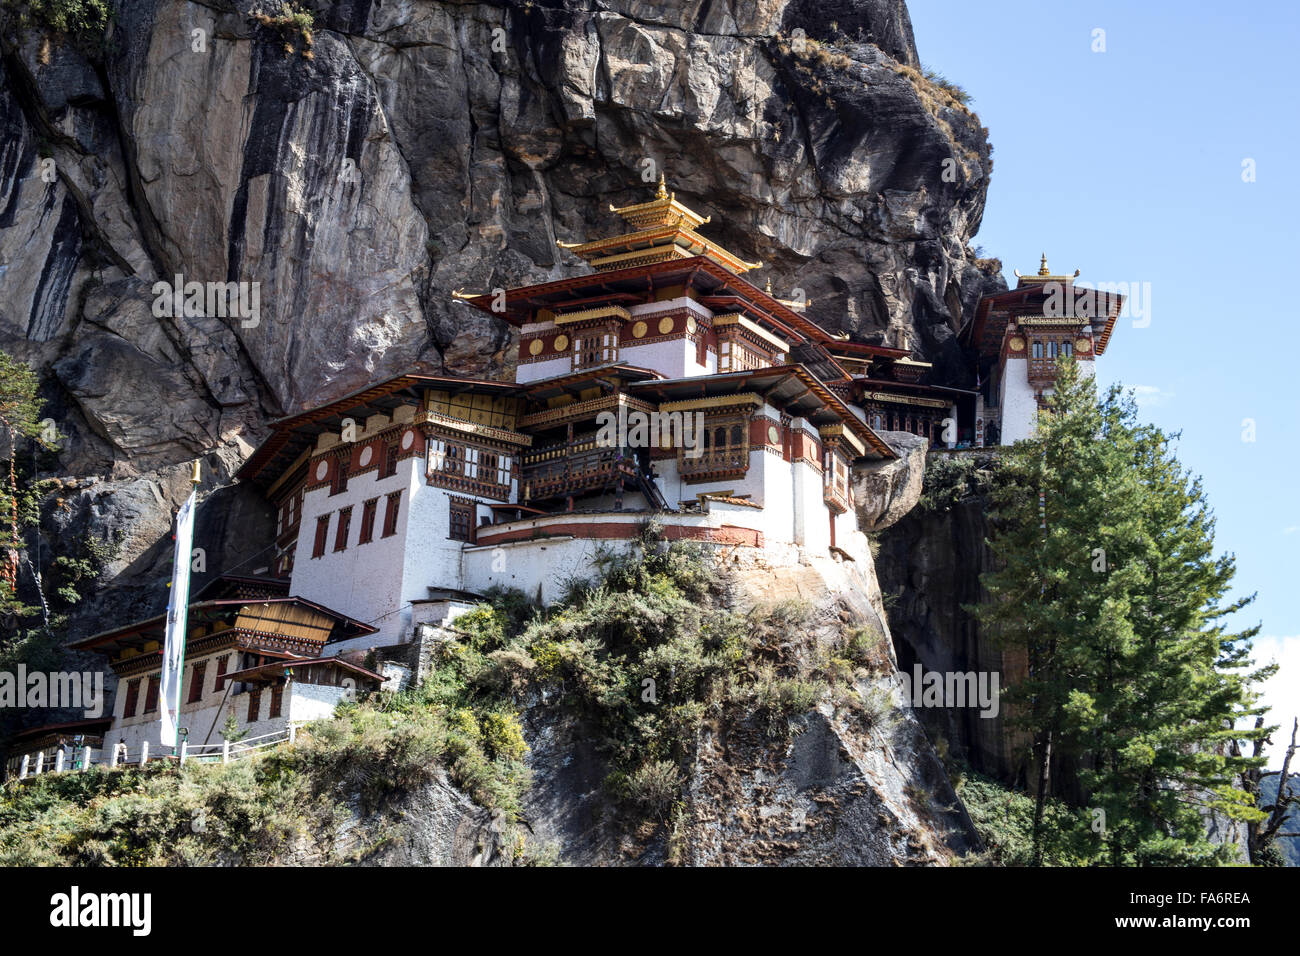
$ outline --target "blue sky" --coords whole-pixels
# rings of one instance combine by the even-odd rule
[[[994,168],[983,225],[973,243],[1002,260],[1010,283],[1012,269],[1033,272],[1043,251],[1054,273],[1082,271],[1079,281],[1149,283],[1149,325],[1122,320],[1098,365],[1099,381],[1135,387],[1145,418],[1183,435],[1177,450],[1184,465],[1201,475],[1218,520],[1216,546],[1237,556],[1239,591],[1260,595],[1239,623],[1263,623],[1259,657],[1279,660],[1283,669],[1266,690],[1276,721],[1290,725],[1300,699],[1300,501],[1294,493],[1300,468],[1300,370],[1297,363],[1295,299],[1281,287],[1295,274],[1300,206],[1299,8],[1289,3],[1088,2],[913,0],[909,3],[921,62],[967,89],[994,146]],[[1244,161],[1253,160],[1255,182],[1243,182]],[[1094,52],[1099,30],[1104,31],[1104,52]],[[1274,746],[1270,765],[1281,763]]]

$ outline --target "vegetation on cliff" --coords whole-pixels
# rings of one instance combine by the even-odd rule
[[[43,568],[39,556],[34,562],[28,554],[29,535],[37,542],[43,502],[58,489],[58,480],[38,476],[52,464],[51,450],[59,437],[42,417],[43,407],[38,395],[39,383],[36,373],[26,364],[0,350],[0,470],[0,562],[9,572],[0,576],[0,669],[10,669],[20,661],[32,668],[53,668],[63,655],[59,641],[68,609],[79,602],[114,553],[116,542],[84,537],[64,541],[64,549]]]
[[[543,701],[581,718],[610,767],[605,789],[630,829],[671,834],[697,732],[728,707],[756,716],[771,737],[790,735],[789,717],[809,710],[826,695],[870,721],[882,720],[890,702],[860,695],[851,679],[855,673],[878,672],[888,664],[879,632],[846,626],[831,647],[791,640],[805,629],[813,610],[796,602],[743,612],[732,606],[729,580],[696,544],[663,542],[649,525],[636,549],[602,557],[596,581],[574,582],[566,598],[542,610],[515,591],[502,591],[455,622],[460,635],[437,646],[428,678],[417,688],[340,706],[335,718],[305,726],[295,745],[229,765],[175,764],[46,776],[8,784],[0,794],[0,865],[273,863],[308,851],[316,861],[347,862],[362,859],[380,847],[400,821],[402,797],[445,772],[460,789],[511,825],[518,819],[530,780],[522,718],[527,708]],[[527,862],[532,852],[516,828],[516,855]],[[359,817],[368,821],[363,833],[348,823]]]
[[[1003,454],[993,498],[991,547],[1000,567],[982,578],[991,602],[968,609],[1005,644],[1024,654],[1029,673],[1005,694],[1018,724],[1031,736],[1038,798],[1032,827],[1033,861],[1046,863],[1068,834],[1047,823],[1045,800],[1052,768],[1069,767],[1076,773],[1098,827],[1091,859],[1115,865],[1197,864],[1226,860],[1233,849],[1207,841],[1203,817],[1208,811],[1247,822],[1260,816],[1235,780],[1260,760],[1237,756],[1236,741],[1256,739],[1270,728],[1234,729],[1240,720],[1261,713],[1252,687],[1272,669],[1251,670],[1250,641],[1259,628],[1231,632],[1224,620],[1251,601],[1227,599],[1235,569],[1232,557],[1213,555],[1213,519],[1199,482],[1181,468],[1170,446],[1173,437],[1137,421],[1135,404],[1115,387],[1098,401],[1092,383],[1066,361],[1036,435]]]

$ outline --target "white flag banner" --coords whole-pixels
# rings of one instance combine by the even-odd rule
[[[160,693],[161,745],[175,748],[177,744],[180,697],[186,633],[196,491],[192,492],[177,514],[173,573],[167,615]]]

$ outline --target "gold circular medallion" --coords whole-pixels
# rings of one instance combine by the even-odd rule
[[[1091,340],[1084,338],[1078,338],[1075,343],[1075,352],[1086,353],[1091,351],[1092,347]]]
[[[643,321],[637,321],[632,328],[632,334],[634,338],[639,339],[644,337],[648,330],[647,324]]]
[[[781,437],[779,429],[774,425],[770,425],[768,431],[768,439],[770,444],[776,445],[781,443]]]
[[[544,346],[542,340],[538,339],[534,339],[530,343],[528,347],[529,354],[534,356],[539,355],[542,351]]]
[[[670,317],[665,317],[660,320],[658,326],[659,334],[667,334],[671,332],[674,326],[674,320]]]
[[[1009,343],[1010,349],[1013,351],[1023,351],[1025,347],[1025,340],[1022,338],[1017,336],[1012,338]]]
[[[686,323],[686,327],[688,334],[695,334],[697,327],[697,320],[692,316],[688,316]]]
[[[560,334],[554,340],[554,347],[557,352],[562,352],[566,350],[569,343],[568,335]]]

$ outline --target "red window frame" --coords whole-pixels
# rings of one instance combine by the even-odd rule
[[[125,690],[125,701],[123,711],[123,718],[130,718],[135,716],[138,703],[139,691],[141,679],[138,678],[127,680]]]
[[[190,686],[187,703],[194,703],[200,701],[202,696],[207,663],[206,661],[198,661],[192,667],[192,672]]]
[[[247,716],[247,722],[251,724],[255,722],[259,719],[259,712],[261,692],[261,687],[258,685],[253,685],[250,689]]]
[[[380,472],[379,478],[383,479],[396,474],[400,448],[397,442],[393,442],[386,445],[384,451],[384,460],[382,468]]]
[[[333,551],[338,552],[346,550],[350,527],[352,507],[348,506],[340,509]]]
[[[348,486],[350,457],[346,454],[336,457],[334,471],[331,477],[331,484],[330,497],[346,492]]]
[[[158,703],[160,684],[160,675],[153,675],[148,678],[145,706],[143,713],[147,714],[155,712],[158,708]]]
[[[312,557],[317,558],[322,557],[325,552],[329,529],[330,515],[318,516],[315,534]]]
[[[449,539],[471,543],[475,542],[475,515],[476,509],[473,501],[452,496],[449,501]]]
[[[378,497],[364,501],[360,527],[358,544],[363,544],[371,542],[374,536],[374,529],[378,507]]]
[[[386,538],[395,535],[397,527],[397,522],[399,514],[401,491],[387,494],[387,503],[382,537]]]

